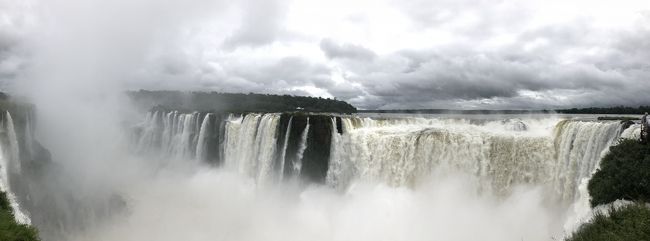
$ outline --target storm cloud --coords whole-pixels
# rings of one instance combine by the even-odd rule
[[[524,1],[394,1],[338,0],[328,1],[248,0],[210,4],[205,1],[144,1],[113,3],[112,14],[100,14],[102,7],[67,7],[64,11],[80,18],[69,21],[94,20],[85,25],[71,25],[93,30],[79,36],[65,24],[41,34],[57,6],[74,5],[75,0],[41,1],[20,1],[0,0],[0,79],[3,89],[9,91],[34,64],[39,45],[46,40],[89,43],[96,39],[101,40],[100,50],[88,57],[109,65],[119,65],[119,80],[104,77],[101,81],[120,81],[124,89],[170,89],[312,95],[346,100],[360,108],[456,108],[519,109],[650,104],[650,6],[644,1],[623,0],[619,1]],[[92,49],[92,45],[80,47]]]
[[[336,43],[329,39],[323,39],[320,43],[320,47],[327,57],[331,59],[356,59],[361,60],[370,61],[376,57],[376,54],[370,50],[362,46],[350,44],[340,44]]]

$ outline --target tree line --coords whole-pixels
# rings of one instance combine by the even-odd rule
[[[134,102],[137,106],[148,109],[153,108],[193,111],[230,112],[234,113],[257,112],[288,112],[295,111],[318,112],[349,113],[354,113],[357,111],[355,107],[344,101],[329,98],[283,95],[260,94],[250,93],[246,94],[242,93],[200,92],[196,91],[192,92],[174,91],[158,91],[140,90],[127,92],[127,94]]]
[[[614,107],[599,107],[581,108],[577,108],[565,109],[555,110],[559,113],[570,114],[642,114],[646,112],[650,112],[650,106],[629,107],[623,106],[618,106]]]

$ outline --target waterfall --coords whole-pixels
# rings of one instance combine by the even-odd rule
[[[165,113],[165,112],[154,111],[149,113],[143,122],[137,126],[140,134],[134,138],[136,142],[135,152],[150,154],[155,156],[166,157],[177,159],[200,159],[204,157],[205,143],[205,136],[208,130],[203,128],[203,124],[207,125],[205,117],[202,122],[200,119],[200,113],[196,112],[186,114],[175,111]],[[203,134],[204,138],[200,142],[202,129],[206,131]]]
[[[255,144],[255,139],[257,132],[257,128],[261,115],[255,114],[249,114],[242,118],[235,119],[227,123],[226,134],[227,142],[225,148],[225,162],[228,166],[235,167],[241,172],[252,176],[256,173],[253,170],[253,160],[256,153]]]
[[[206,148],[208,148],[206,141],[206,136],[209,135],[210,129],[210,118],[212,114],[210,113],[209,113],[204,116],[199,132],[199,135],[197,140],[196,157],[198,159],[204,161],[206,158]]]
[[[196,134],[197,125],[196,120],[199,113],[194,113],[192,114],[188,114],[182,115],[182,125],[180,125],[180,138],[178,148],[175,152],[175,156],[182,158],[187,157],[191,158],[193,153],[196,153],[192,149],[196,147],[196,143],[193,143],[194,137]]]
[[[637,140],[640,139],[641,125],[639,124],[633,124],[628,128],[623,131],[621,135],[622,138],[631,139]]]
[[[299,147],[296,159],[295,159],[293,164],[292,162],[292,169],[293,169],[295,173],[299,174],[301,170],[302,166],[302,161],[304,153],[307,147],[307,142],[309,130],[310,126],[309,117],[307,117],[306,126],[302,133]]]
[[[284,177],[285,165],[286,161],[287,151],[289,141],[290,133],[292,126],[293,117],[292,115],[289,119],[287,129],[285,134],[284,139],[283,147],[280,160],[281,161],[280,166],[279,177],[282,178]]]
[[[573,201],[572,206],[573,211],[565,223],[565,230],[572,230],[588,216],[591,210],[589,202],[590,197],[587,187],[589,180],[598,167],[600,161],[608,151],[610,146],[620,137],[624,138],[621,132],[621,125],[616,122],[577,122],[564,120],[558,123],[554,135],[556,154],[557,161],[560,165],[555,173],[556,187],[555,193],[564,199]]]
[[[267,114],[263,116],[259,126],[259,133],[256,139],[257,156],[258,172],[256,175],[259,183],[263,183],[269,180],[271,176],[273,168],[273,163],[276,151],[277,133],[280,116],[279,114]]]
[[[342,145],[342,135],[337,131],[336,126],[337,126],[335,117],[331,118],[332,125],[331,138],[330,157],[328,170],[327,174],[326,179],[327,184],[333,187],[344,187],[348,184],[343,182],[348,178],[344,173],[349,169],[342,160],[343,154],[344,149]]]
[[[14,123],[11,115],[8,111],[6,112],[7,124],[6,122],[7,127],[6,129],[9,140],[9,145],[11,150],[10,155],[11,161],[9,166],[9,170],[14,173],[21,173],[21,165],[19,155],[19,146],[17,136],[15,130]]]
[[[588,181],[601,159],[612,144],[620,135],[620,124],[615,122],[602,123],[598,122],[578,122],[565,120],[557,124],[554,141],[558,167],[555,173],[555,177],[557,192],[563,194],[566,199],[576,199],[580,194],[577,190],[579,184],[584,181]]]
[[[277,132],[280,116],[279,114],[248,114],[242,118],[240,117],[234,117],[229,119],[226,124],[225,136],[226,136],[224,151],[224,155],[226,165],[236,169],[240,172],[256,178],[260,182],[264,182],[270,178],[273,170],[273,163],[276,153]]]
[[[19,174],[20,170],[19,147],[13,120],[10,113],[6,110],[4,117],[2,127],[3,127],[2,132],[4,132],[7,139],[0,144],[0,190],[6,193],[7,198],[9,201],[16,221],[22,224],[31,224],[31,220],[27,214],[23,212],[19,204],[16,196],[12,190],[11,185],[10,178],[12,174]]]
[[[580,197],[579,185],[590,178],[598,163],[609,147],[619,136],[620,123],[614,122],[601,122],[562,120],[531,120],[526,124],[522,120],[510,121],[486,121],[474,123],[466,120],[452,119],[397,119],[377,120],[369,118],[348,117],[343,119],[344,134],[340,138],[333,134],[333,144],[339,146],[332,148],[328,181],[335,185],[339,185],[349,179],[350,174],[342,171],[352,172],[355,177],[382,181],[392,185],[412,185],[432,173],[449,173],[460,172],[475,176],[482,183],[482,188],[497,193],[509,193],[514,185],[521,184],[542,185],[558,200],[569,204]],[[342,163],[348,163],[350,167],[342,167]]]
[[[216,113],[188,113],[155,111],[149,113],[140,125],[136,141],[139,151],[175,158],[205,160],[207,153],[214,149],[218,151],[218,163],[254,178],[259,183],[284,177],[289,173],[296,175],[305,175],[303,156],[308,152],[330,154],[327,160],[310,161],[310,174],[318,173],[328,185],[341,189],[346,188],[353,179],[366,179],[383,182],[395,186],[411,186],[432,175],[440,175],[446,173],[463,173],[476,177],[482,190],[498,194],[509,194],[517,184],[543,186],[550,199],[569,204],[589,197],[580,185],[586,185],[602,157],[619,137],[634,138],[638,130],[637,124],[623,131],[619,122],[561,120],[550,117],[541,118],[479,119],[403,117],[393,118],[374,118],[355,116],[345,116],[341,117],[308,115],[291,115],[283,120],[280,113],[250,113],[241,115],[231,114],[226,118],[218,118]],[[309,144],[318,140],[322,144],[330,144],[325,151]],[[329,133],[327,138],[319,137],[325,129]]]

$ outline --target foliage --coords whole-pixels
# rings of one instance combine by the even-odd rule
[[[566,240],[569,241],[631,241],[650,240],[650,208],[642,204],[632,204],[618,208],[610,208],[609,215],[599,212],[595,214],[591,221],[583,225]]]
[[[12,209],[10,206],[5,193],[0,191],[0,240],[7,241],[34,241],[39,240],[37,232],[35,228],[25,225],[16,223],[14,218]]]
[[[468,110],[446,109],[383,109],[381,110],[360,110],[357,112],[364,113],[390,113],[413,114],[474,114],[478,115],[491,114],[537,114],[541,113],[543,114],[554,113],[550,110],[492,110],[480,109]]]
[[[619,199],[650,202],[650,146],[639,143],[634,140],[622,140],[618,145],[611,147],[610,152],[605,156],[601,162],[599,170],[594,174],[589,183],[588,188],[591,198],[591,205],[595,206],[612,202]]]
[[[597,120],[612,120],[629,121],[636,121],[641,119],[639,117],[635,117],[619,116],[600,116],[602,117],[598,117]]]
[[[139,90],[126,93],[139,107],[148,109],[154,107],[169,110],[205,111],[218,112],[232,112],[236,113],[255,112],[282,112],[295,111],[318,112],[348,113],[352,113],[356,112],[356,108],[348,103],[339,100],[316,97],[310,97],[283,95],[256,94],[252,93],[247,94],[233,93],[205,92],[158,91]]]
[[[650,106],[639,106],[638,108],[621,106],[615,107],[600,107],[580,108],[576,108],[556,110],[558,113],[571,114],[642,114],[646,112],[650,112]]]

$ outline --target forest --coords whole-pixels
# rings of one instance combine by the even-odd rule
[[[646,112],[650,112],[650,106],[629,107],[623,106],[617,106],[615,107],[596,107],[582,108],[560,109],[556,110],[556,112],[566,114],[642,114]]]
[[[354,106],[344,101],[329,98],[263,94],[247,93],[249,94],[237,93],[203,92],[158,91],[139,90],[126,93],[137,106],[144,109],[156,108],[169,110],[194,111],[226,112],[235,113],[258,112],[290,112],[294,111],[315,112],[344,113],[355,113],[357,110]]]

